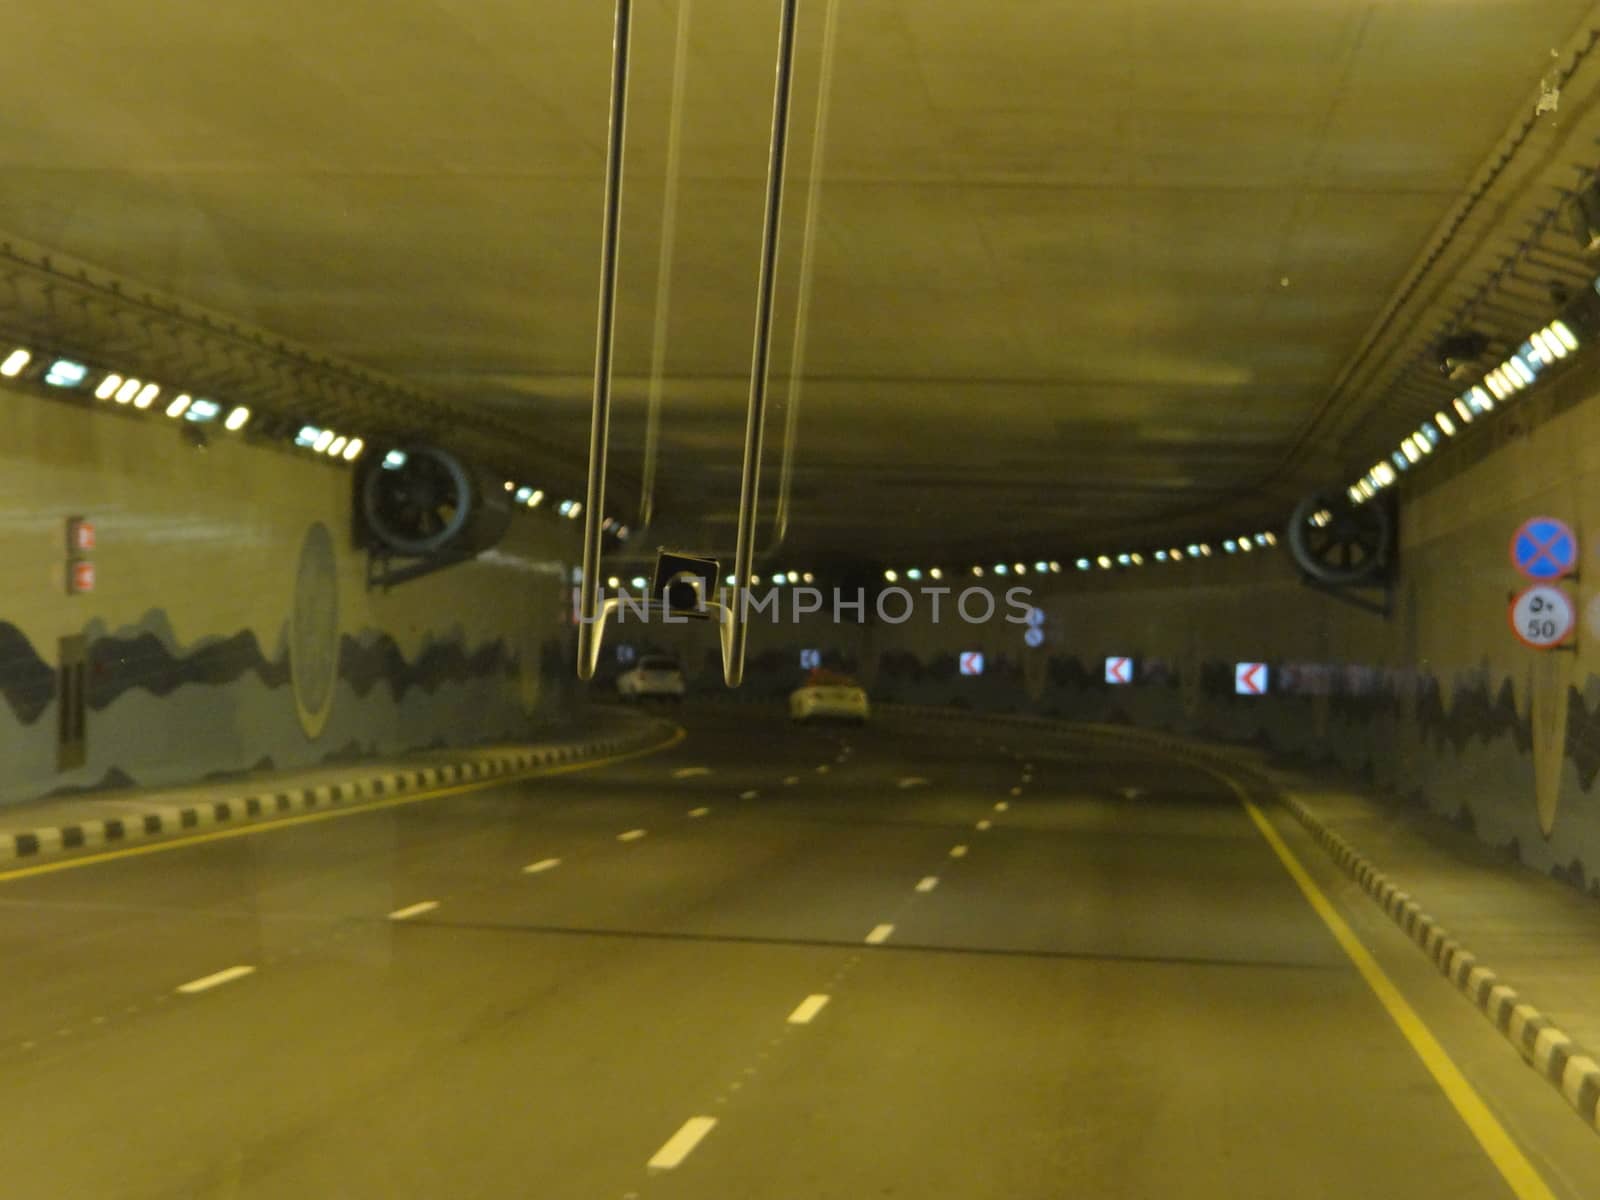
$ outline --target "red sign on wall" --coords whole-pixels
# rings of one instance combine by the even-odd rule
[[[69,563],[68,580],[68,589],[70,593],[77,594],[93,592],[95,584],[95,568],[92,562],[79,560]]]
[[[67,529],[68,553],[77,554],[92,552],[95,547],[95,531],[93,523],[83,517],[73,517],[68,520]]]

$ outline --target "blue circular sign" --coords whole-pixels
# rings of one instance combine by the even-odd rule
[[[1556,517],[1532,517],[1518,528],[1511,541],[1510,551],[1512,563],[1516,570],[1527,578],[1538,581],[1559,579],[1573,572],[1577,564],[1578,548],[1577,539],[1571,527]]]

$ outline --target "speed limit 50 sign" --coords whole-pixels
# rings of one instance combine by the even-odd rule
[[[1512,599],[1508,614],[1513,633],[1524,644],[1533,648],[1546,649],[1558,646],[1570,636],[1576,624],[1576,611],[1572,600],[1562,588],[1549,584],[1537,584],[1523,590]]]

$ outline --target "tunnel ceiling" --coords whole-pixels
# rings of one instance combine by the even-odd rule
[[[901,559],[994,550],[1062,554],[1131,532],[1215,533],[1218,521],[1276,522],[1296,491],[1369,455],[1346,374],[1412,265],[1591,10],[1588,2],[1138,0],[1117,6],[989,0],[844,0],[839,7],[826,130],[816,137],[826,3],[801,5],[792,165],[784,219],[773,380],[777,402],[801,379],[791,556],[849,550]],[[383,373],[455,405],[493,415],[580,465],[586,449],[612,12],[602,0],[475,0],[470,4],[234,0],[222,5],[88,1],[11,12],[0,92],[0,229]],[[678,6],[646,0],[637,4],[622,249],[612,513],[633,517],[657,324],[664,203],[674,182],[677,220],[664,319],[660,504],[669,519],[729,521],[736,503],[773,75],[776,3],[694,0],[682,94],[679,174],[667,175]],[[819,160],[807,339],[797,364],[794,339],[810,172]],[[768,436],[767,512],[776,486],[782,409]],[[1351,420],[1328,423],[1330,396]]]

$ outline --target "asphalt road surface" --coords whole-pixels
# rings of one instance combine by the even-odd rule
[[[1454,1090],[1441,1084],[1224,780],[1126,751],[949,732],[795,729],[775,718],[691,713],[686,740],[662,753],[323,820],[251,829],[26,877],[0,875],[0,1194],[11,1200],[622,1198],[1224,1198],[1600,1196],[1600,1142],[1300,831],[1266,806],[1271,826],[1461,1074]],[[1489,1141],[1462,1117],[1476,1101],[1488,1115]]]

